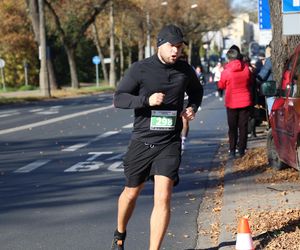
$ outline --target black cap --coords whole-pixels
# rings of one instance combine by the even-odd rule
[[[158,47],[167,42],[171,43],[173,45],[180,43],[183,43],[188,44],[186,43],[188,42],[184,41],[183,34],[179,27],[176,26],[171,24],[172,25],[168,25],[162,28],[158,35],[157,40],[157,45]]]

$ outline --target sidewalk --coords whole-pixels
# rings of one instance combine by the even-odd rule
[[[7,92],[2,92],[0,93],[0,97],[5,97],[9,98],[16,97],[41,97],[42,95],[40,91],[41,90],[26,90],[28,91],[23,91]]]
[[[299,209],[300,199],[300,182],[283,182],[285,181],[274,182],[270,181],[269,174],[266,166],[261,166],[250,169],[237,169],[236,165],[243,165],[243,160],[246,155],[241,159],[226,162],[224,174],[224,187],[222,201],[221,211],[219,215],[219,222],[220,234],[218,238],[218,244],[214,245],[211,241],[208,244],[208,239],[199,235],[196,250],[224,250],[235,249],[236,237],[236,232],[239,219],[250,214],[258,214],[266,211],[270,218],[272,215],[268,212],[291,209],[295,210]],[[259,148],[266,147],[266,138],[265,127],[259,127],[258,137],[249,139],[248,146],[249,151]],[[256,244],[266,240],[266,232],[259,232],[258,225],[254,225],[254,221],[251,221],[250,215],[249,222],[252,232],[253,241],[257,240]],[[207,217],[200,206],[198,222],[204,221],[206,223],[210,223]],[[277,175],[275,170],[269,170],[275,175]],[[265,220],[258,223],[268,223]],[[273,217],[268,220],[272,222]],[[274,233],[274,228],[270,233]],[[269,181],[260,181],[260,179],[265,180]],[[264,220],[262,217],[257,219]],[[255,233],[252,228],[256,229]]]

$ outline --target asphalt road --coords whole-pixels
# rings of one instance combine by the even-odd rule
[[[77,98],[0,107],[0,236],[1,250],[72,249],[76,250],[89,249],[108,250],[110,246],[113,232],[116,225],[117,199],[122,189],[124,182],[122,170],[122,157],[127,147],[132,127],[133,117],[133,110],[119,110],[112,107],[112,94],[102,94]],[[214,94],[214,86],[205,86],[205,96],[201,110],[197,113],[197,117],[191,124],[187,149],[183,154],[183,159],[180,170],[181,180],[179,186],[175,187],[172,203],[172,217],[162,249],[175,250],[192,249],[196,246],[198,209],[207,185],[207,176],[220,143],[226,138],[227,128],[225,110],[223,104]],[[126,241],[126,250],[143,250],[148,248],[149,230],[149,220],[152,207],[153,184],[149,181],[139,198],[135,212],[128,226],[128,237]]]

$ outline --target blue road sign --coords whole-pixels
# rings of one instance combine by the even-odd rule
[[[259,25],[259,29],[262,30],[267,30],[271,29],[271,24],[270,11],[269,4],[268,0],[258,0],[258,9]]]
[[[92,58],[93,64],[94,64],[98,65],[101,61],[101,60],[99,56],[95,56]]]
[[[282,12],[285,13],[291,13],[300,12],[300,0],[282,0]]]

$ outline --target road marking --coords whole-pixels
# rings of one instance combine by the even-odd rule
[[[79,162],[69,168],[63,171],[66,172],[85,172],[98,170],[100,167],[104,165],[104,163],[102,162],[87,161],[85,162]]]
[[[49,160],[38,160],[36,161],[31,163],[14,171],[16,173],[26,173],[31,172],[31,171],[36,169],[48,163],[49,162],[51,161]]]
[[[133,128],[133,123],[129,123],[129,124],[123,126],[122,128]]]
[[[90,152],[87,154],[91,154],[94,155],[90,157],[86,160],[89,161],[93,161],[98,157],[104,154],[113,154],[113,152]]]
[[[20,114],[19,112],[10,112],[12,113],[8,113],[0,114],[0,118],[7,117]]]
[[[113,156],[107,159],[107,161],[118,160],[123,158],[121,157],[123,157],[125,153],[120,153],[120,154]]]
[[[105,138],[111,136],[120,132],[121,131],[107,131],[109,132],[105,132],[105,133],[98,136],[85,143],[80,143],[76,144],[64,149],[62,149],[62,151],[67,152],[73,152],[79,149],[87,146],[93,142],[97,141],[97,140]]]
[[[104,154],[111,154],[114,152],[90,152],[87,154],[92,154],[93,156],[88,158],[85,162],[79,162],[75,164],[69,168],[63,171],[66,172],[85,172],[98,170],[100,167],[104,165],[105,164],[101,161],[94,161],[96,158]]]
[[[123,172],[124,170],[123,164],[122,163],[124,162],[120,161],[116,161],[118,162],[115,162],[108,167],[108,170],[115,172]]]
[[[121,132],[122,131],[118,130],[116,131],[108,131],[102,134],[91,140],[92,141],[96,141],[100,139],[104,138],[117,134]]]
[[[64,149],[62,149],[62,151],[67,152],[73,152],[88,145],[90,143],[78,143],[80,144],[76,144]]]
[[[84,115],[85,115],[96,112],[101,111],[115,107],[113,105],[109,105],[109,106],[98,108],[93,109],[89,110],[71,114],[54,118],[47,120],[34,123],[21,126],[13,128],[8,129],[0,130],[0,135],[5,134],[7,134],[19,131],[29,129],[33,129],[31,128],[42,126],[53,123],[69,119]]]
[[[37,108],[39,109],[35,109],[28,111],[32,113],[43,111],[45,109],[41,108]]]

